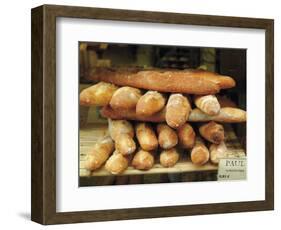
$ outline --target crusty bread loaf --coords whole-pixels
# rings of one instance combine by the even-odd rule
[[[199,128],[199,132],[203,138],[204,137],[207,140],[211,142],[212,143],[218,144],[222,142],[223,141],[225,136],[224,135],[224,127],[220,124],[217,123],[213,121],[211,121],[207,123],[200,126]]]
[[[180,155],[177,150],[176,148],[172,148],[167,150],[162,150],[160,154],[160,164],[164,167],[172,167],[178,162]]]
[[[150,116],[160,111],[164,108],[166,102],[166,98],[163,94],[156,91],[147,91],[144,95],[140,97],[139,101],[137,102],[136,109],[136,114],[139,116]]]
[[[221,108],[219,113],[217,115],[211,116],[206,114],[197,108],[192,110],[189,116],[188,121],[192,122],[196,122],[215,121],[225,123],[233,123],[246,122],[246,111],[237,108],[223,107],[225,108]]]
[[[139,143],[142,149],[146,151],[149,151],[157,149],[158,145],[158,140],[154,131],[151,126],[147,123],[140,123],[136,125],[136,136]]]
[[[186,93],[191,94],[202,94],[200,95],[213,94],[218,93],[220,89],[230,88],[235,86],[235,81],[231,77],[219,75],[219,74],[202,70],[186,70],[182,71],[178,70],[162,70],[158,69],[154,70],[146,70],[140,71],[136,69],[135,70],[117,69],[112,69],[98,68],[88,75],[88,80],[99,81],[103,81],[115,84],[121,86],[128,86],[150,90],[153,90],[161,92]]]
[[[129,121],[125,120],[114,120],[108,119],[108,126],[109,134],[114,141],[115,141],[120,134],[129,134],[133,139],[134,135],[134,129],[132,125]]]
[[[209,115],[215,115],[219,113],[220,109],[220,105],[215,95],[206,95],[202,96],[195,96],[194,98],[194,102],[195,104],[200,110]]]
[[[80,105],[89,106],[103,106],[108,105],[114,93],[118,88],[118,87],[112,84],[104,82],[99,82],[99,83],[85,89],[80,93]]]
[[[101,139],[97,141],[97,142],[88,154],[87,153],[85,164],[85,168],[89,170],[95,170],[101,167],[109,157],[112,153],[114,150],[114,145],[113,140],[109,137],[105,137]]]
[[[105,167],[106,170],[110,172],[110,173],[115,175],[120,174],[121,174],[128,168],[128,164],[129,162],[128,158],[124,156],[120,153],[117,151],[115,151],[106,162]]]
[[[124,155],[128,155],[134,153],[136,149],[136,145],[133,139],[130,134],[126,133],[121,133],[123,134],[118,135],[115,140],[115,149],[120,153]]]
[[[189,149],[193,147],[195,143],[196,134],[195,133],[191,125],[187,123],[186,123],[180,127],[177,131],[180,146],[185,149]]]
[[[142,95],[140,90],[136,88],[130,87],[125,86],[118,89],[114,92],[110,101],[110,106],[114,109],[122,109],[126,110],[135,109],[137,103],[141,96]]]
[[[157,126],[158,140],[160,147],[164,149],[168,149],[172,148],[178,144],[178,139],[176,131],[169,127],[168,125],[164,124],[158,124]]]
[[[189,116],[189,114],[191,110],[191,106],[187,98],[181,94],[171,94],[169,98],[167,103],[166,110],[165,118],[168,125],[173,128],[177,128],[183,125],[187,120]]]
[[[154,157],[152,153],[147,151],[141,150],[139,150],[135,155],[132,161],[132,166],[137,169],[142,170],[148,170],[152,168],[154,164]]]
[[[214,121],[224,123],[233,123],[246,122],[246,111],[236,108],[224,107],[226,108],[221,108],[219,114],[212,116],[206,114],[197,108],[191,110],[189,117],[187,121],[192,122],[199,122]],[[146,117],[141,116],[137,116],[135,110],[126,111],[118,110],[113,110],[110,106],[106,106],[102,108],[101,113],[103,117],[114,119],[121,119],[141,121],[152,122],[164,122],[165,120],[166,109],[165,108],[156,114]]]
[[[201,138],[197,137],[196,140],[196,142],[191,152],[191,159],[192,163],[196,164],[197,165],[203,165],[208,162],[210,156],[208,148],[205,145]]]
[[[137,115],[135,109],[126,111],[124,110],[114,110],[109,106],[104,106],[101,110],[101,115],[106,118],[116,119],[121,120],[119,119],[132,120],[148,122],[156,122],[156,123],[165,121],[165,108],[159,112],[150,116],[143,116]]]
[[[227,156],[227,148],[225,144],[225,142],[221,142],[221,143],[217,145],[218,144],[211,144],[209,148],[210,155],[210,159],[212,163],[217,164],[219,163],[220,159],[228,157]]]

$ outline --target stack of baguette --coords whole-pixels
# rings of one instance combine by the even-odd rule
[[[101,106],[101,114],[108,119],[108,135],[97,142],[87,157],[85,168],[94,171],[105,165],[106,170],[113,174],[122,174],[130,165],[139,170],[148,170],[152,168],[158,154],[160,163],[164,167],[173,167],[178,161],[180,157],[179,150],[183,150],[190,154],[191,162],[199,166],[204,165],[209,161],[218,165],[219,159],[226,156],[227,148],[224,141],[225,136],[223,123],[231,123],[246,122],[246,111],[236,108],[234,103],[224,97],[218,97],[217,93],[222,89],[227,89],[235,86],[235,82],[231,77],[201,70],[169,70],[155,69],[151,70],[123,69],[96,69],[88,79],[99,83],[83,90],[80,94],[80,105],[89,106]]]

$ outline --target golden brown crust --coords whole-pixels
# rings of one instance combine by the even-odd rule
[[[199,127],[199,132],[203,138],[204,137],[207,140],[213,143],[217,144],[221,143],[224,139],[224,127],[220,124],[217,123],[213,121],[211,121]]]
[[[191,160],[193,164],[199,165],[203,165],[207,163],[208,161],[210,156],[209,151],[202,140],[199,138],[197,138],[196,141],[195,145],[192,150],[191,153]]]
[[[114,145],[113,140],[109,137],[105,137],[96,142],[92,150],[87,154],[85,165],[85,168],[89,170],[95,170],[101,167],[104,163],[107,160],[114,150]]]
[[[220,105],[215,95],[207,95],[203,96],[195,96],[194,98],[194,102],[197,107],[203,112],[209,115],[215,115],[219,113],[220,109]]]
[[[148,151],[154,150],[157,149],[158,145],[158,140],[154,131],[150,125],[146,123],[140,123],[136,125],[136,136],[140,145],[143,150]]]
[[[136,109],[136,114],[139,116],[150,116],[160,111],[164,108],[166,101],[166,97],[162,94],[156,91],[148,91],[142,96],[140,98],[137,104]]]
[[[153,90],[161,92],[186,93],[191,94],[202,94],[200,95],[213,94],[218,93],[220,89],[230,88],[235,86],[235,81],[231,77],[218,75],[218,74],[202,70],[186,70],[182,71],[176,70],[145,70],[141,71],[137,70],[127,70],[121,69],[117,70],[107,69],[96,69],[89,77],[90,80],[99,81],[103,81],[113,83],[117,85],[124,86],[130,86],[149,90]]]
[[[178,151],[174,148],[167,150],[163,150],[160,154],[160,164],[164,167],[172,167],[178,162],[179,158],[180,155],[179,155]]]
[[[195,133],[191,125],[187,123],[186,123],[180,127],[177,131],[178,136],[180,145],[182,148],[189,149],[193,147],[195,143],[196,134]]]
[[[125,133],[118,135],[116,139],[115,140],[115,149],[120,153],[124,155],[128,155],[134,153],[136,149],[136,145],[133,139],[129,134]]]
[[[108,119],[108,127],[109,133],[112,139],[115,141],[120,134],[129,134],[133,139],[134,135],[134,130],[133,126],[129,121],[125,120],[114,120]]]
[[[176,131],[169,127],[168,125],[164,124],[158,124],[157,126],[158,140],[160,147],[164,149],[168,149],[172,148],[178,144],[178,139]]]
[[[235,123],[246,122],[246,111],[242,110],[243,109],[224,107],[226,108],[221,108],[220,113],[214,116],[207,115],[197,108],[191,110],[189,117],[187,121],[192,122],[199,122],[214,121],[224,123]],[[141,116],[137,116],[135,110],[126,111],[118,110],[114,110],[108,106],[106,106],[102,108],[101,112],[102,116],[109,118],[116,119],[122,119],[142,121],[151,122],[164,122],[165,120],[166,109],[165,108],[158,113],[151,116],[145,117]]]
[[[165,108],[159,112],[150,116],[143,116],[137,115],[135,110],[127,110],[129,111],[121,110],[113,110],[110,106],[106,106],[101,109],[101,115],[104,117],[114,119],[121,119],[132,120],[148,122],[161,122],[165,121]]]
[[[129,162],[127,158],[120,153],[119,154],[116,150],[113,155],[106,161],[105,168],[108,171],[112,174],[117,175],[117,174],[121,174],[128,168],[128,164]]]
[[[152,153],[147,151],[141,150],[139,150],[135,155],[132,161],[132,166],[137,169],[142,170],[148,170],[152,168],[154,164],[154,157]]]
[[[171,94],[169,98],[167,103],[166,110],[165,118],[168,125],[173,128],[177,128],[183,125],[187,120],[189,116],[189,114],[191,110],[191,106],[187,98],[181,94]]]
[[[118,87],[112,84],[104,82],[99,82],[99,83],[85,89],[80,93],[80,105],[87,106],[103,106],[108,105],[114,93],[118,88]]]
[[[197,108],[193,109],[191,112],[188,120],[191,122],[196,122],[215,121],[225,123],[233,123],[246,122],[246,111],[237,108],[223,107],[225,108],[221,108],[219,113],[217,115],[211,116],[204,113],[200,110]]]
[[[210,155],[210,159],[212,163],[217,164],[219,163],[220,159],[228,157],[227,156],[227,148],[224,142],[221,142],[219,145],[215,144],[211,144],[209,149]]]
[[[114,92],[110,101],[110,106],[114,109],[122,109],[126,110],[133,109],[136,107],[137,103],[141,96],[142,95],[140,90],[136,88],[130,87],[125,86],[118,89]]]

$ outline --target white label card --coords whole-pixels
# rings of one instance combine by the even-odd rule
[[[219,181],[228,180],[246,180],[247,178],[247,159],[246,157],[244,158],[228,158],[220,159],[219,165],[218,174],[217,176]]]

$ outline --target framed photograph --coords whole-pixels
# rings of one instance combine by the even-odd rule
[[[273,76],[274,54],[274,21],[270,19],[247,18],[139,11],[51,5],[45,5],[32,9],[32,202],[31,219],[42,224],[51,224],[133,219],[268,210],[274,210],[274,80]]]

